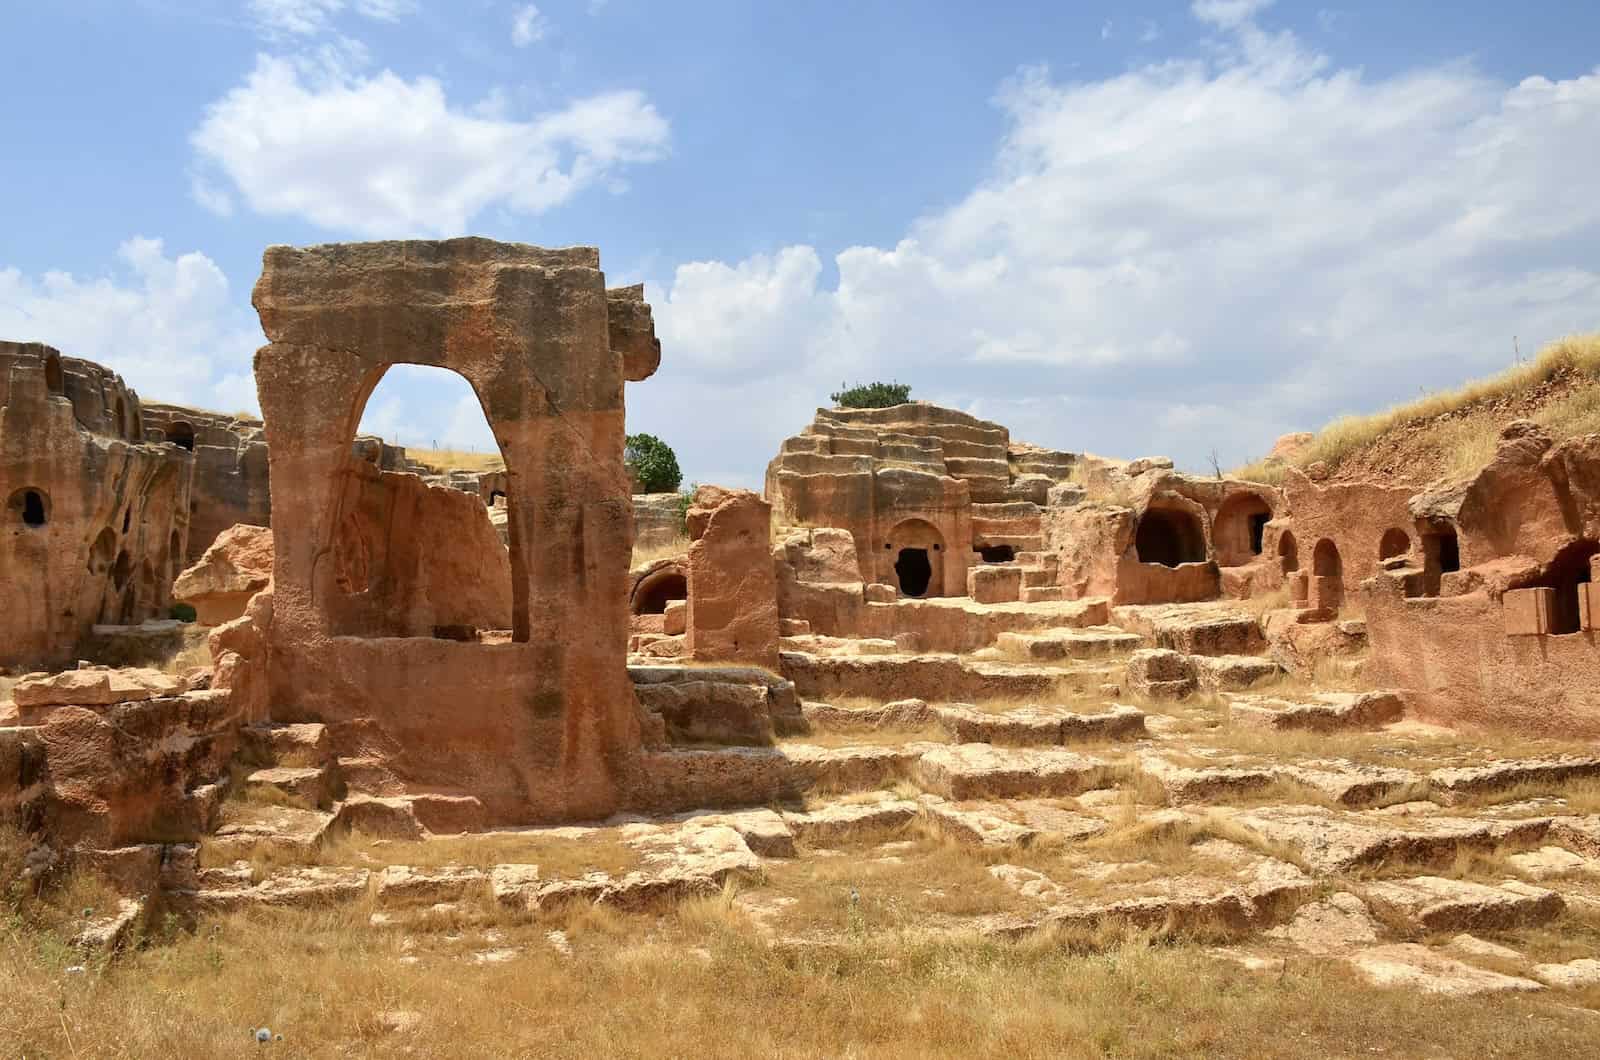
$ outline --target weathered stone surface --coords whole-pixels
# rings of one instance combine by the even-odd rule
[[[1429,774],[1429,782],[1447,801],[1462,796],[1500,791],[1527,784],[1544,784],[1557,785],[1573,781],[1600,777],[1600,759],[1570,756],[1547,760],[1508,760],[1477,766],[1438,769]]]
[[[1404,704],[1399,694],[1392,692],[1373,692],[1355,693],[1326,692],[1314,694],[1307,702],[1257,694],[1230,694],[1227,700],[1231,719],[1235,724],[1259,728],[1329,730],[1372,728],[1400,719],[1404,712]]]
[[[428,868],[414,868],[403,865],[389,865],[378,875],[376,897],[380,903],[430,903],[459,901],[483,888],[489,876],[482,870],[473,866],[451,865]],[[508,878],[502,873],[497,879],[503,886]]]
[[[153,669],[122,669],[88,666],[53,674],[37,673],[24,675],[12,689],[12,698],[19,708],[62,706],[102,706],[175,695],[185,690],[179,678]]]
[[[1565,989],[1582,989],[1600,985],[1600,961],[1592,958],[1582,958],[1564,963],[1534,965],[1531,976],[1548,986]]]
[[[171,602],[171,580],[184,563],[194,457],[175,445],[145,444],[138,396],[109,370],[38,343],[0,342],[0,518],[5,522],[0,548],[0,667],[58,666],[69,661],[95,624],[129,625],[163,615]]]
[[[827,846],[856,841],[868,836],[881,835],[904,827],[918,815],[918,804],[907,800],[893,799],[879,802],[833,804],[805,813],[788,813],[783,816],[784,822],[798,839],[815,846]]]
[[[778,662],[778,623],[777,578],[770,546],[771,507],[751,491],[704,486],[696,492],[687,516],[692,543],[689,550],[689,601],[686,616],[686,643],[692,657],[700,661],[748,663],[776,670]]]
[[[1357,895],[1341,891],[1330,894],[1327,898],[1301,906],[1289,922],[1266,932],[1268,937],[1287,942],[1308,953],[1318,956],[1327,956],[1344,953],[1377,942],[1379,927],[1369,913],[1366,905]]]
[[[199,623],[208,626],[217,626],[242,616],[249,598],[269,584],[272,572],[272,530],[263,527],[241,524],[223,531],[195,564],[179,573],[173,587],[173,597],[195,607]]]
[[[1563,912],[1564,904],[1559,894],[1513,881],[1497,887],[1439,877],[1423,876],[1406,879],[1371,882],[1365,889],[1368,899],[1382,904],[1429,931],[1483,931],[1506,930],[1546,923]]]
[[[1407,943],[1373,947],[1359,952],[1351,958],[1351,963],[1372,982],[1381,986],[1404,987],[1424,992],[1460,996],[1512,991],[1530,991],[1542,989],[1539,983],[1482,969],[1448,957],[1420,944]]]
[[[985,743],[934,747],[921,755],[914,767],[915,781],[927,792],[955,800],[1026,796],[1071,795],[1109,785],[1118,773],[1117,767],[1090,757],[1066,751],[1025,748],[997,748]]]
[[[505,822],[604,816],[618,807],[639,743],[639,722],[624,666],[628,628],[626,577],[632,542],[631,496],[623,463],[623,384],[649,373],[657,357],[648,307],[636,292],[609,294],[592,247],[555,250],[469,239],[269,248],[252,299],[270,343],[255,355],[256,380],[270,449],[274,544],[273,614],[261,634],[272,720],[367,726],[372,738],[356,757],[378,757],[408,789],[460,791],[479,800],[482,815]],[[482,499],[375,466],[353,453],[348,432],[376,380],[399,357],[461,373],[479,397],[506,464],[508,553],[490,523]],[[483,618],[467,614],[465,589],[505,592],[506,611]],[[436,638],[464,626],[510,630],[501,642]],[[462,532],[483,537],[485,548],[463,547]],[[428,548],[432,533],[455,535]]]
[[[1131,694],[1154,700],[1185,698],[1198,688],[1198,675],[1190,656],[1168,648],[1145,648],[1133,652],[1128,661],[1126,671],[1127,691]]]

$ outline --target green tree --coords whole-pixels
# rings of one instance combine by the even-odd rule
[[[831,399],[836,406],[847,408],[882,408],[907,403],[911,390],[910,384],[876,382],[847,386],[841,383],[841,390],[832,394]]]
[[[669,445],[651,434],[641,433],[627,436],[625,440],[625,462],[630,474],[641,490],[648,493],[672,492],[678,489],[682,477],[675,453]]]

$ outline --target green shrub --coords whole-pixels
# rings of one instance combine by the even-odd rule
[[[674,450],[662,440],[650,434],[641,433],[627,436],[625,442],[625,462],[630,474],[641,490],[648,493],[671,492],[677,490],[681,480],[681,473]]]
[[[841,390],[830,395],[836,407],[851,408],[882,408],[907,403],[911,390],[910,384],[876,382],[847,386],[841,383]]]

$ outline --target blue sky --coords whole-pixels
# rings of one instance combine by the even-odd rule
[[[629,389],[629,424],[672,442],[690,479],[756,485],[780,438],[798,430],[842,379],[899,378],[922,396],[1000,420],[1027,441],[1116,455],[1169,454],[1190,467],[1257,456],[1277,436],[1496,370],[1548,338],[1600,325],[1600,6],[1584,3],[1031,3],[806,4],[558,0],[60,0],[0,9],[13,89],[0,112],[0,337],[41,340],[114,367],[147,398],[234,409],[254,404],[248,357],[263,340],[247,301],[266,244],[474,233],[547,245],[596,244],[613,283],[645,281],[665,350],[660,374]],[[487,444],[487,430],[463,386],[397,370],[372,398],[365,426],[406,443]]]

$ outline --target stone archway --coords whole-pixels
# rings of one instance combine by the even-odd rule
[[[1272,517],[1272,509],[1259,494],[1252,492],[1240,492],[1228,497],[1219,508],[1213,522],[1213,539],[1218,565],[1226,567],[1245,565],[1261,555],[1264,547],[1265,527]]]
[[[408,791],[452,791],[478,799],[487,820],[517,823],[607,815],[615,810],[641,737],[626,665],[632,510],[624,457],[624,383],[652,375],[661,355],[641,287],[607,291],[594,248],[547,249],[470,238],[269,248],[252,298],[270,343],[256,354],[255,371],[271,459],[274,597],[261,660],[271,719],[363,726],[387,752],[386,764]],[[348,506],[342,498],[361,410],[389,366],[403,363],[445,368],[464,377],[476,395],[505,461],[512,608],[510,638],[494,641],[340,635],[332,607],[342,590],[335,546]]]
[[[1206,559],[1204,530],[1197,515],[1184,509],[1168,507],[1154,507],[1146,510],[1139,519],[1135,534],[1135,548],[1140,562],[1175,567],[1185,563],[1202,562]]]

